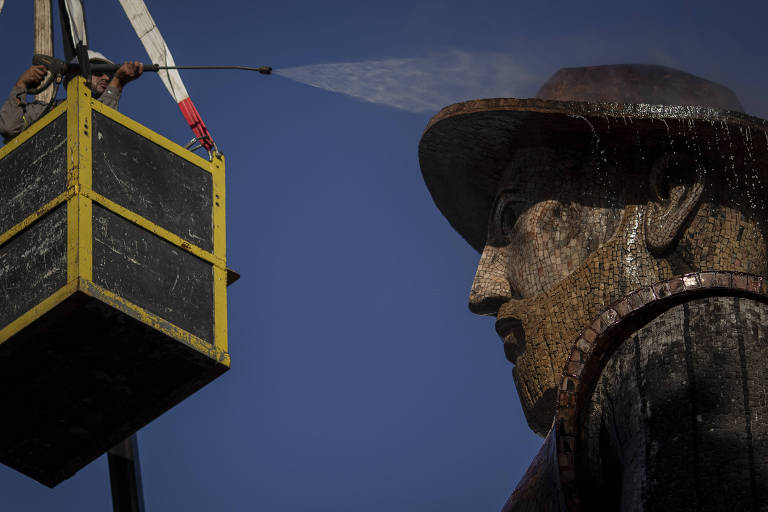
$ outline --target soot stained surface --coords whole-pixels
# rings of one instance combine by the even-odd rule
[[[101,207],[93,205],[93,240],[94,282],[201,338],[210,343],[213,339],[213,274],[211,265]]]
[[[0,328],[4,327],[66,284],[67,271],[66,252],[67,215],[66,205],[61,205],[2,246],[0,250],[0,300],[4,304],[0,311]]]
[[[3,233],[66,190],[66,115],[62,115],[30,139],[26,141],[0,161],[0,233]]]
[[[212,211],[213,203],[212,175],[145,138],[94,111],[93,116],[93,187],[95,191],[209,252],[213,250]]]

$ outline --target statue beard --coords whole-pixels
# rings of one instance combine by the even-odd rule
[[[510,300],[501,306],[497,315],[497,322],[511,321],[520,325],[505,340],[505,354],[515,365],[513,373],[515,384],[529,425],[538,435],[545,436],[549,430],[555,413],[557,387],[573,344],[583,329],[609,305],[638,288],[674,276],[672,267],[666,259],[657,259],[647,250],[644,232],[644,206],[631,205],[626,207],[620,224],[611,238],[597,249],[574,271],[543,294],[519,300]]]

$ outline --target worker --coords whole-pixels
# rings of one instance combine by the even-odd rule
[[[27,103],[25,91],[37,87],[45,78],[47,71],[44,65],[33,65],[20,76],[5,102],[0,109],[0,133],[6,143],[26,129],[46,112],[47,104],[39,101]],[[110,107],[117,109],[123,87],[128,83],[138,78],[143,72],[143,63],[136,61],[122,63],[115,73],[91,74],[89,84],[93,97]],[[94,64],[101,63],[114,64],[101,53],[88,49],[89,61]],[[65,80],[67,81],[76,75],[69,75]]]

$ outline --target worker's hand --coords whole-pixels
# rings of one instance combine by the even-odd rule
[[[47,71],[44,65],[34,65],[29,68],[21,75],[16,83],[16,86],[26,89],[31,89],[37,87],[42,82],[46,75]]]
[[[121,89],[124,85],[140,77],[143,72],[143,63],[136,61],[131,62],[129,61],[122,64],[115,73],[112,80],[111,85],[115,86]]]

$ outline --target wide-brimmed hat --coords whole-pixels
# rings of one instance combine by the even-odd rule
[[[628,64],[561,69],[544,84],[535,98],[527,99],[504,98],[471,100],[446,107],[431,119],[419,143],[420,166],[427,186],[437,206],[450,223],[475,250],[482,251],[485,243],[489,213],[501,179],[515,152],[522,148],[569,146],[582,146],[589,151],[607,151],[605,159],[632,165],[657,148],[689,151],[698,161],[757,169],[768,169],[768,122],[745,114],[737,96],[727,87],[679,70],[655,65]]]

